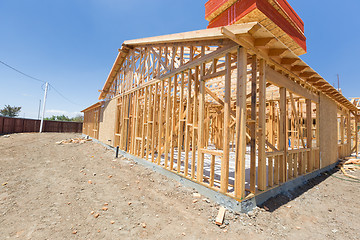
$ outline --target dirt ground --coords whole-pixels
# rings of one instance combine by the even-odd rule
[[[59,141],[80,136],[75,134],[44,133],[46,134],[13,134],[6,138],[0,135],[0,239],[251,239],[360,239],[360,210],[359,206],[360,192],[360,183],[351,181],[338,172],[324,174],[296,191],[285,196],[281,195],[265,203],[266,207],[258,208],[248,214],[238,214],[227,212],[224,224],[220,227],[213,224],[220,206],[204,198],[193,197],[194,190],[182,186],[178,183],[126,159],[114,159],[114,153],[100,145],[92,142],[67,144],[55,144]],[[360,176],[360,171],[351,174]]]

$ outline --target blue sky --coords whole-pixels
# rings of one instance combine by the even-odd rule
[[[127,40],[206,28],[207,22],[204,18],[205,0],[183,0],[179,1],[159,0],[140,0],[134,1],[120,0],[0,0],[0,60],[32,76],[49,82],[71,102],[64,99],[52,89],[49,91],[46,116],[61,114],[72,116],[97,101],[99,93],[106,79],[123,41]],[[360,7],[360,0],[347,0],[342,7],[338,1],[289,0],[289,2],[298,13],[305,23],[305,34],[308,40],[308,53],[301,58],[332,84],[338,81],[336,75],[340,74],[342,91],[346,97],[360,96],[360,84],[358,80],[358,57],[360,53],[358,42],[360,36],[358,14]],[[0,64],[0,108],[7,104],[23,107],[20,117],[37,118],[39,102],[43,97],[42,83],[31,80]]]

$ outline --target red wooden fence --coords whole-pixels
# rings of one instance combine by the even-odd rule
[[[18,118],[0,117],[0,134],[20,133],[25,132],[39,132],[40,126],[40,120]],[[43,132],[71,132],[82,133],[82,123],[78,122],[72,122],[52,121],[44,120]]]

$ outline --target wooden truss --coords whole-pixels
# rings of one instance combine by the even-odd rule
[[[100,95],[101,99],[116,101],[115,141],[113,145],[134,155],[141,157],[199,183],[228,195],[240,201],[252,194],[267,190],[289,180],[321,168],[319,145],[319,95],[324,94],[333,99],[349,113],[355,111],[353,105],[258,23],[250,23],[200,31],[125,42]]]

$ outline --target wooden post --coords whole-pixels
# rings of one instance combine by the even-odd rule
[[[145,141],[147,141],[147,139],[145,137],[146,130],[147,124],[147,113],[148,107],[147,109],[148,101],[148,94],[149,90],[150,89],[146,88],[143,90],[145,91],[144,100],[143,114],[142,119],[142,133],[141,148],[141,152],[140,154],[141,158],[144,158],[145,154]],[[124,105],[126,105],[125,102]]]
[[[229,177],[229,156],[230,150],[229,146],[230,140],[230,128],[229,130],[230,122],[230,115],[231,105],[230,101],[231,93],[231,55],[232,54],[228,53],[225,56],[225,67],[226,71],[225,80],[225,87],[224,110],[224,118],[223,133],[224,131],[223,140],[224,138],[223,145],[223,157],[221,163],[221,184],[220,191],[223,193],[227,193],[228,189]]]
[[[171,118],[172,121],[170,135],[171,135],[170,148],[171,148],[170,151],[171,152],[170,157],[170,170],[174,170],[173,168],[174,160],[175,142],[175,140],[177,136],[175,132],[176,124],[176,117],[177,99],[177,87],[178,77],[176,74],[174,77],[173,96],[173,100]]]
[[[169,148],[170,144],[169,140],[170,134],[171,120],[170,122],[171,106],[171,85],[172,77],[168,78],[167,98],[166,107],[166,118],[165,139],[164,137],[165,143],[165,152],[164,150],[165,158],[165,168],[168,168],[169,152]]]
[[[256,189],[256,128],[257,106],[257,62],[256,55],[252,55],[252,66],[251,87],[251,112],[250,133],[250,186],[250,191],[251,193],[255,193]]]
[[[153,116],[152,123],[152,127],[151,148],[151,154],[152,162],[155,162],[155,140],[156,136],[155,135],[156,117],[156,106],[159,106],[158,99],[158,83],[155,84],[154,101]]]
[[[193,106],[192,133],[192,150],[191,169],[191,178],[195,180],[196,174],[196,154],[198,126],[198,105],[199,85],[199,66],[195,67],[194,88]]]
[[[359,153],[358,149],[359,151],[358,146],[358,117],[359,116],[355,115],[355,136],[356,152],[356,159],[358,156],[358,151]]]
[[[186,116],[185,129],[185,152],[184,175],[187,176],[188,174],[189,158],[190,140],[190,131],[189,133],[190,128],[189,123],[190,125],[191,104],[191,88],[192,90],[191,84],[192,86],[191,79],[192,73],[191,69],[189,69],[188,74],[188,78],[187,95],[186,112],[187,112]]]
[[[245,48],[240,47],[237,52],[237,67],[236,100],[236,147],[235,170],[235,182],[234,186],[235,196],[237,198],[243,199],[245,196],[245,164],[246,142],[246,106],[247,72],[247,52]],[[229,75],[229,73],[226,74]]]
[[[308,167],[307,167],[309,172],[312,172],[314,168],[314,162],[312,150],[312,104],[311,100],[307,99],[306,100],[306,132],[307,130],[306,147],[311,150],[308,152],[307,153],[307,158],[308,164],[307,162]]]
[[[351,122],[351,117],[350,110],[347,114],[347,119],[346,124],[347,132],[346,137],[347,135],[347,156],[351,155],[351,124],[350,126]]]
[[[287,170],[287,151],[288,147],[287,136],[287,103],[286,88],[282,87],[280,89],[280,115],[279,124],[280,128],[279,139],[279,150],[284,152],[283,156],[279,157],[280,164],[279,162],[280,172],[280,182],[282,183],[286,182],[287,178],[286,174]]]
[[[199,109],[198,122],[199,120],[198,127],[198,150],[197,179],[199,182],[203,182],[204,164],[204,155],[201,151],[202,147],[203,149],[205,145],[205,133],[204,129],[205,119],[205,97],[206,93],[205,88],[205,79],[204,81],[203,77],[205,74],[205,63],[201,63],[200,76],[200,81],[199,85],[200,90]],[[204,56],[205,54],[205,48],[203,45],[201,55]]]
[[[159,130],[158,133],[158,145],[157,149],[158,153],[157,160],[157,164],[159,165],[161,164],[162,146],[163,124],[163,111],[164,93],[164,81],[161,81],[160,94],[159,108],[158,125]]]
[[[259,84],[259,131],[258,154],[258,189],[262,191],[266,190],[267,185],[266,184],[266,167],[265,144],[265,137],[266,131],[265,127],[266,119],[266,75],[265,71],[266,65],[265,60],[261,59],[260,62],[260,66],[259,73],[260,71]]]
[[[345,138],[344,123],[344,118],[343,114],[341,114],[340,119],[340,129],[341,143],[343,146]]]
[[[319,148],[319,150],[317,150],[316,157],[315,156],[316,161],[316,165],[318,169],[322,168],[321,164],[320,151],[320,104],[316,104],[316,130],[315,134],[316,140],[316,147]]]
[[[137,91],[136,109],[135,124],[134,142],[134,146],[133,153],[134,155],[139,156],[138,146],[137,142],[137,138],[140,130],[139,128],[140,122],[140,113],[141,109],[140,104],[140,99],[139,99],[141,94],[141,90]]]
[[[182,115],[184,108],[184,82],[185,78],[184,76],[184,72],[182,72],[181,75],[180,97],[179,116],[179,123],[178,145],[178,149],[177,168],[177,172],[180,173],[181,167],[181,157],[183,142],[183,135],[184,135],[183,131],[184,123],[184,118],[183,120]],[[183,53],[184,48],[182,47],[181,49]]]
[[[154,97],[153,90],[154,85],[150,85],[152,86],[149,86],[148,103],[148,108],[147,112],[148,112],[147,118],[147,122],[146,127],[147,125],[146,138],[146,147],[145,145],[146,152],[145,158],[148,159],[150,153],[152,137],[151,139],[152,122],[153,106],[155,105],[153,102]]]

